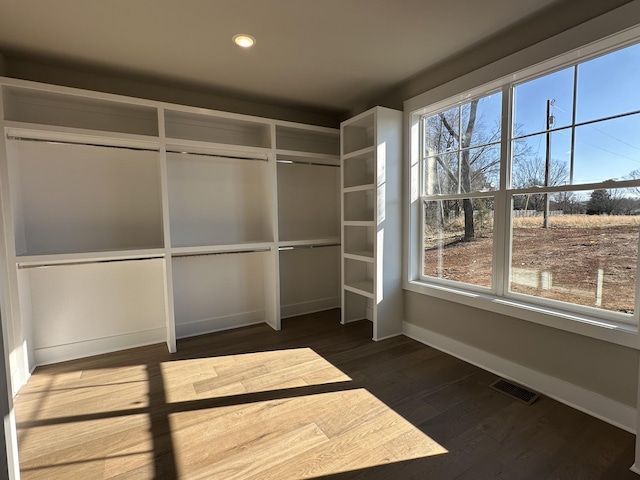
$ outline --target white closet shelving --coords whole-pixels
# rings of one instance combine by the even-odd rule
[[[276,130],[276,144],[278,199],[278,238],[281,317],[288,317],[338,307],[340,303],[339,285],[340,271],[339,255],[340,235],[340,200],[339,189],[340,181],[339,136],[336,130],[287,125],[277,125]]]
[[[8,325],[14,391],[23,384],[34,366],[149,343],[166,342],[170,351],[177,349],[175,339],[264,321],[279,330],[281,317],[336,307],[340,305],[340,191],[339,130],[0,78],[0,121],[4,130],[0,143],[0,184],[2,192],[2,237],[6,264],[3,293],[9,314]]]
[[[402,329],[401,254],[401,156],[402,116],[401,112],[381,107],[377,107],[341,123],[342,199],[342,322],[346,323],[367,318],[373,322],[373,339],[378,340],[400,334]]]

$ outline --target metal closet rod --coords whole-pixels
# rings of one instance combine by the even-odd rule
[[[110,263],[134,261],[155,260],[164,258],[162,254],[157,256],[138,258],[119,258],[99,260],[75,261],[63,261],[54,263],[38,264],[18,264],[17,267],[21,269],[45,268],[59,266],[69,266],[93,264]]]
[[[258,249],[235,251],[209,252],[203,253],[180,253],[171,255],[173,258],[188,257],[211,256],[224,255],[242,254],[249,253],[262,253],[271,251],[269,248],[264,248],[262,249]]]
[[[139,151],[149,151],[158,152],[159,148],[138,147],[130,146],[112,145],[95,143],[60,140],[52,140],[36,138],[17,136],[8,135],[5,137],[9,140],[24,141],[46,143],[64,145],[76,145],[96,147],[110,148]]]
[[[250,157],[228,155],[208,153],[191,152],[187,151],[173,150],[166,150],[167,153],[186,155],[193,155],[209,157],[218,158],[237,160],[256,161],[264,162],[268,162],[268,158]]]
[[[283,251],[299,249],[311,249],[315,248],[332,247],[337,247],[341,245],[340,243],[331,243],[333,244],[304,245],[299,245],[287,246],[279,247],[279,251]]]
[[[328,164],[316,162],[309,162],[297,160],[276,160],[277,163],[290,164],[308,165],[313,166],[320,166],[329,167],[340,168],[340,165]]]

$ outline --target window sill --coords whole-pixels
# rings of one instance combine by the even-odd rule
[[[564,312],[524,302],[446,286],[435,285],[417,281],[405,281],[403,286],[405,290],[430,296],[531,322],[631,348],[640,349],[640,338],[637,327],[568,312]]]

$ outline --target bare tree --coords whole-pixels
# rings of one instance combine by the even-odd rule
[[[425,141],[427,152],[427,170],[425,190],[429,193],[465,193],[493,188],[499,179],[499,171],[500,157],[493,144],[500,138],[500,125],[489,131],[478,116],[478,99],[469,103],[430,117],[426,123]],[[462,199],[462,208],[464,215],[464,241],[471,241],[475,236],[473,202],[469,199]],[[444,211],[440,216],[444,221]],[[478,144],[477,148],[470,147]]]
[[[529,152],[524,152],[517,156],[514,155],[512,179],[512,186],[515,188],[524,188],[545,185],[545,160],[540,157],[536,157],[526,154]],[[549,186],[555,186],[567,183],[569,178],[567,165],[565,163],[552,159],[550,163],[549,178]],[[545,204],[545,194],[531,194],[526,196],[524,205],[519,206],[526,210],[530,210],[542,211]]]

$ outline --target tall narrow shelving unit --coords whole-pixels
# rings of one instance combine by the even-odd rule
[[[10,79],[0,78],[0,190],[2,194],[2,293],[6,308],[13,392],[22,386],[35,366],[152,343],[166,342],[170,352],[177,350],[176,339],[261,322],[280,330],[281,318],[340,306],[340,191],[339,130]]]
[[[401,254],[401,166],[402,112],[382,107],[375,107],[341,124],[342,204],[342,324],[367,318],[373,322],[373,340],[379,340],[400,334],[402,329]]]
[[[310,128],[292,124],[276,125],[276,149],[278,185],[278,241],[281,314],[282,318],[338,307],[340,303],[340,198],[339,191],[340,185],[339,132],[333,129]]]

